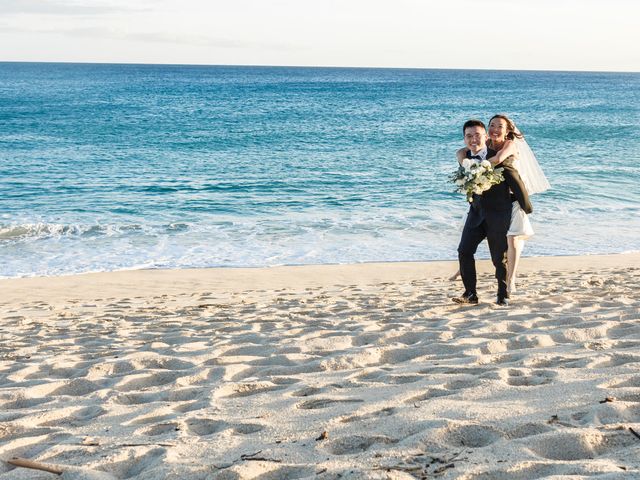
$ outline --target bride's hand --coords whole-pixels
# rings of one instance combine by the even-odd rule
[[[488,160],[494,167],[500,164],[504,160],[500,159],[497,155],[494,156],[486,159]]]

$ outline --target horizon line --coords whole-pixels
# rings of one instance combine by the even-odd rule
[[[80,61],[54,61],[18,60],[0,60],[0,64],[7,64],[11,63],[22,64],[55,64],[78,65],[121,65],[144,66],[170,66],[193,67],[235,67],[258,68],[280,68],[335,69],[390,70],[443,70],[466,71],[492,71],[515,72],[536,72],[559,73],[596,73],[629,74],[640,73],[640,71],[626,70],[566,70],[544,69],[520,69],[498,68],[471,68],[449,67],[395,67],[373,66],[348,66],[326,65],[277,65],[255,64],[223,64],[191,63],[163,63],[141,62],[102,62]]]

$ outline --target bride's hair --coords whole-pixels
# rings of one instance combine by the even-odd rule
[[[489,121],[489,125],[492,120],[497,118],[505,121],[507,125],[507,132],[506,139],[513,140],[517,139],[521,139],[525,137],[520,132],[513,121],[507,116],[503,114],[495,114]]]

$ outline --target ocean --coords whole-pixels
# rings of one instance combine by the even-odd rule
[[[524,256],[616,253],[640,250],[640,73],[611,73],[400,69],[251,67],[102,64],[0,63],[0,277],[42,276],[146,268],[229,267],[455,259],[466,202],[447,179],[456,166],[454,153],[462,144],[461,126],[469,117],[486,120],[500,111],[511,116],[526,136],[553,188],[532,198],[535,235],[525,246]],[[487,259],[489,250],[482,245],[477,256]]]

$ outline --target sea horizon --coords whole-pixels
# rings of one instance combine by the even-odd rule
[[[175,67],[219,67],[230,68],[234,67],[243,68],[270,68],[279,69],[283,68],[292,69],[298,68],[303,69],[336,69],[385,70],[405,70],[450,71],[502,72],[549,73],[582,73],[638,74],[640,70],[579,70],[535,69],[489,68],[436,67],[424,67],[404,66],[400,67],[386,66],[350,66],[328,65],[290,65],[284,64],[280,65],[272,64],[235,64],[185,63],[164,63],[142,62],[123,62],[63,61],[0,60],[0,64],[49,64],[74,65],[137,66],[151,66],[160,67],[164,66]]]

